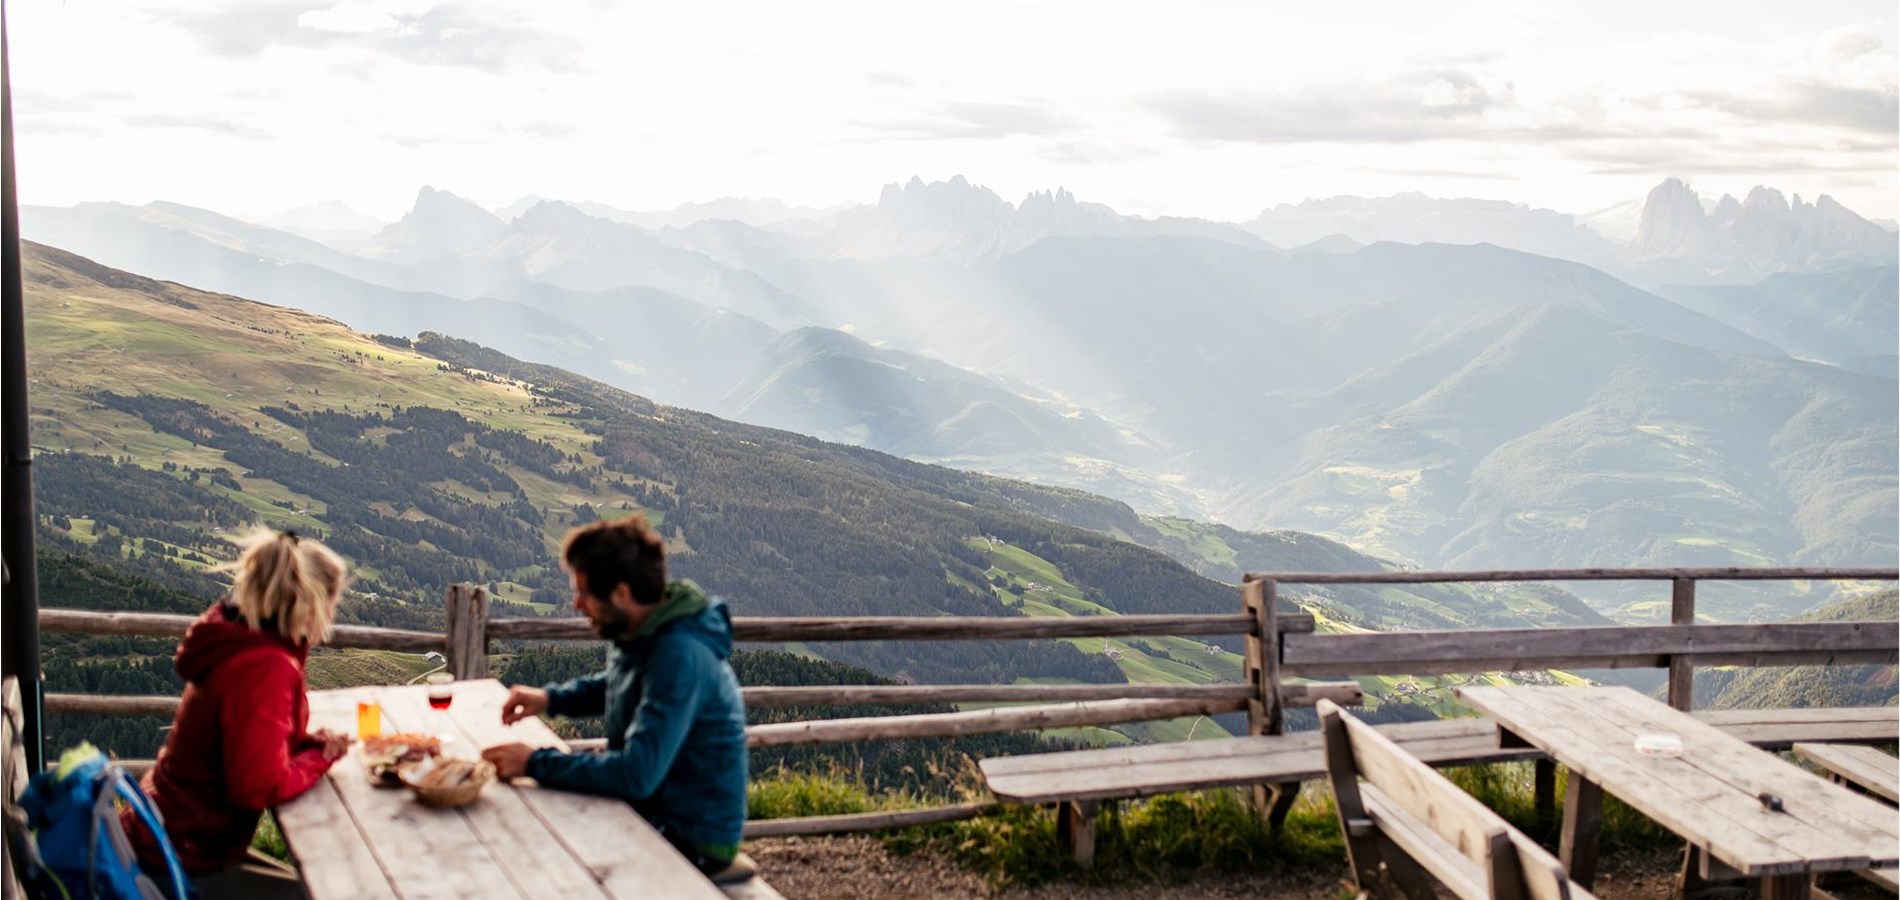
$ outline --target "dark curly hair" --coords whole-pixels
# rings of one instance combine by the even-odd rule
[[[635,513],[618,519],[595,521],[574,529],[565,538],[562,550],[563,565],[583,576],[589,593],[601,600],[607,599],[619,583],[627,584],[635,602],[649,606],[659,603],[663,598],[667,575],[663,539],[642,514]]]

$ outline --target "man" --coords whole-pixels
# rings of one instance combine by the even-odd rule
[[[527,775],[544,786],[625,798],[702,871],[720,882],[743,880],[757,871],[739,849],[746,812],[747,756],[743,703],[735,675],[726,661],[733,644],[726,604],[687,581],[667,582],[663,541],[640,514],[594,522],[573,530],[565,540],[561,556],[574,588],[574,605],[599,637],[613,642],[617,650],[605,671],[543,688],[513,686],[502,710],[503,724],[546,713],[573,717],[605,714],[607,752],[573,754],[516,743],[489,747],[482,753],[504,779]]]

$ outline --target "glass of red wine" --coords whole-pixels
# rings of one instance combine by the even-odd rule
[[[429,685],[429,709],[448,714],[448,704],[456,702],[454,687],[457,678],[446,672],[432,672],[423,682]]]

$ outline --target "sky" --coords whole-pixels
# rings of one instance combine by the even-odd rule
[[[383,219],[399,217],[425,183],[497,208],[528,194],[651,210],[723,196],[773,197],[811,207],[874,201],[883,183],[964,175],[1010,199],[1055,186],[1128,213],[1247,220],[1276,204],[1344,194],[1383,196],[1402,191],[1504,200],[1580,213],[1639,198],[1664,177],[1682,177],[1705,195],[1742,194],[1758,183],[1810,198],[1825,192],[1869,218],[1900,214],[1900,75],[1894,2],[1815,0],[1361,3],[888,2],[643,3],[602,0],[15,0],[7,5],[20,192],[25,203],[171,200],[254,217],[330,200]]]

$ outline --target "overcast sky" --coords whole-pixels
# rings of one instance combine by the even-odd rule
[[[1384,195],[1400,191],[1505,199],[1579,213],[1641,196],[1663,176],[1680,175],[1705,193],[1742,192],[1760,182],[1809,197],[1827,192],[1868,217],[1894,217],[1900,192],[1895,3],[1817,0],[1364,3],[842,2],[683,3],[256,0],[14,0],[8,4],[21,195],[28,203],[169,199],[252,216],[334,198],[391,219],[428,183],[496,208],[528,193],[647,210],[726,195],[772,196],[806,206],[873,200],[883,182],[964,175],[1010,199],[1058,185],[1126,212],[1245,219],[1276,203],[1341,194]]]

